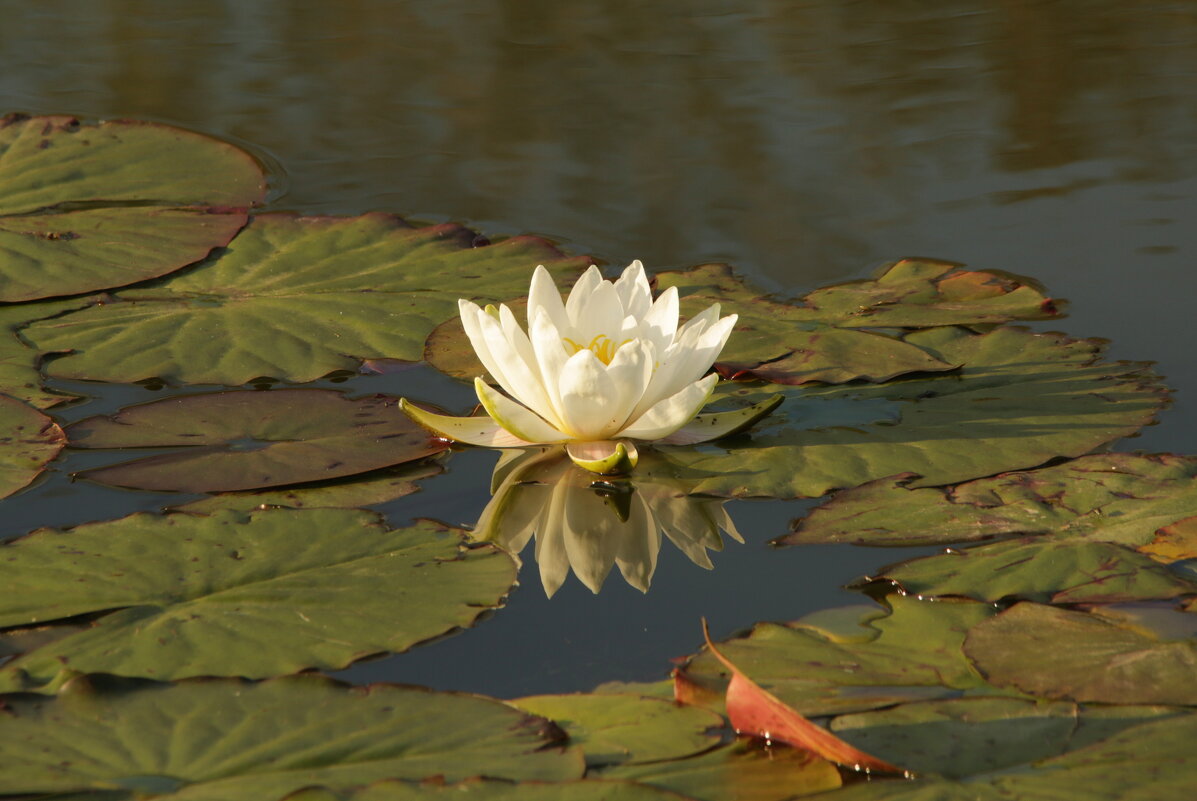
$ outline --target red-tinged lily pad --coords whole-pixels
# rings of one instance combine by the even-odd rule
[[[0,301],[10,302],[82,293],[130,284],[163,275],[204,258],[215,248],[227,244],[247,221],[247,209],[264,200],[265,174],[250,155],[226,142],[162,124],[120,120],[91,125],[70,117],[13,114],[0,118]]]
[[[340,793],[382,779],[457,781],[480,775],[517,780],[565,781],[580,778],[584,768],[580,752],[565,747],[560,729],[493,699],[403,686],[350,687],[313,674],[255,682],[207,679],[165,684],[88,677],[71,682],[56,698],[12,694],[4,699],[6,714],[0,715],[0,774],[5,794],[118,792],[116,799],[156,798],[165,801],[265,801],[317,784]]]
[[[983,688],[985,683],[960,650],[967,630],[998,611],[991,605],[969,601],[922,601],[894,594],[886,598],[890,613],[879,607],[856,607],[819,613],[789,624],[757,623],[749,634],[719,643],[719,651],[757,684],[801,714],[809,717],[873,709],[915,700],[948,697]],[[680,699],[695,699],[709,706],[712,695],[724,695],[732,672],[706,649],[676,671],[675,682]]]
[[[711,641],[703,623],[708,651],[731,673],[724,702],[730,723],[738,732],[770,741],[779,741],[809,752],[831,762],[865,772],[906,773],[904,769],[857,749],[828,730],[816,725],[754,682],[718,650]]]
[[[357,370],[365,359],[420,360],[425,339],[437,324],[457,314],[457,299],[505,300],[525,294],[535,266],[543,263],[559,280],[575,276],[585,264],[585,259],[567,258],[545,240],[523,235],[480,246],[474,233],[458,224],[413,228],[393,215],[374,213],[353,217],[304,217],[286,214],[259,214],[219,256],[180,275],[167,277],[150,286],[117,292],[115,300],[30,326],[22,333],[43,351],[70,351],[46,364],[47,373],[56,377],[128,382],[152,378],[185,383],[239,385],[264,376],[298,382],[312,381],[336,370]]]
[[[1171,454],[1146,455],[1111,453],[1085,456],[1063,464],[1032,471],[1020,471],[972,481],[945,489],[912,488],[913,475],[885,478],[836,494],[830,501],[796,523],[793,533],[778,540],[778,544],[845,542],[863,545],[914,545],[970,541],[1002,536],[1058,533],[1065,536],[1121,543],[1172,561],[1197,556],[1197,535],[1189,521],[1197,512],[1197,459]]]
[[[980,335],[956,326],[912,332],[904,338],[950,362],[964,365],[957,373],[915,377],[878,385],[791,387],[768,384],[730,384],[715,393],[721,399],[750,405],[782,394],[784,403],[743,435],[692,447],[662,447],[680,477],[694,480],[694,492],[720,496],[817,497],[832,491],[907,472],[919,475],[910,486],[939,486],[1036,466],[1055,458],[1080,456],[1139,430],[1167,400],[1165,391],[1144,365],[1101,362],[1101,343],[1005,326]]]
[[[1105,603],[1165,599],[1197,594],[1197,583],[1177,573],[1148,556],[1117,544],[1060,537],[1020,539],[950,551],[943,554],[908,561],[882,569],[874,577],[895,582],[906,592],[922,596],[957,596],[989,601],[1016,599],[1055,603]]]
[[[965,641],[964,652],[991,684],[1047,698],[1100,703],[1197,705],[1197,687],[1192,680],[1197,670],[1197,638],[1190,632],[1154,631],[1138,622],[1114,616],[1023,602],[971,628]],[[1189,614],[1177,611],[1170,614],[1189,620]]]
[[[65,444],[65,437],[60,427],[48,417],[27,404],[0,394],[0,498],[6,497],[23,488],[33,481],[58,454]]]
[[[407,649],[446,632],[471,625],[484,611],[501,606],[516,577],[514,561],[496,548],[463,543],[460,532],[428,521],[392,531],[374,514],[359,510],[319,509],[274,509],[245,514],[226,511],[210,514],[138,515],[64,530],[41,530],[0,546],[0,628],[38,627],[48,622],[104,613],[84,628],[70,627],[59,637],[33,641],[37,646],[0,666],[0,690],[52,692],[75,672],[99,672],[158,679],[221,675],[261,678],[313,668],[342,669],[361,657]]]
[[[447,449],[448,443],[434,437],[399,410],[396,399],[379,395],[354,399],[333,390],[285,389],[270,391],[235,391],[175,397],[129,407],[114,415],[88,418],[68,427],[70,442],[74,448],[176,448],[180,450],[80,472],[80,476],[105,484],[158,491],[205,492],[241,490],[327,480],[426,457]]]

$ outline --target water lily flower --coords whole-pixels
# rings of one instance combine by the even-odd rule
[[[699,416],[719,377],[707,373],[726,342],[737,319],[735,314],[720,318],[716,303],[679,326],[679,293],[671,286],[654,301],[641,261],[633,261],[616,282],[606,281],[594,265],[577,281],[564,303],[547,269],[537,266],[530,285],[526,332],[506,305],[483,309],[468,300],[458,301],[464,329],[478,357],[503,392],[476,377],[475,390],[487,416],[453,417],[431,413],[404,400],[401,405],[412,418],[444,438],[497,449],[564,443],[573,462],[597,473],[625,472],[639,461],[635,441],[655,441],[667,444],[694,444],[742,430],[773,409],[780,398],[745,409]]]

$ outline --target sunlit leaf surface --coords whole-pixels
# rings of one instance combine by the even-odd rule
[[[121,120],[86,126],[69,116],[30,117],[12,113],[0,119],[0,301],[8,302],[82,293],[136,282],[166,274],[205,257],[212,249],[226,244],[246,222],[248,208],[263,201],[266,178],[252,157],[232,145],[213,138],[156,123]]]
[[[607,694],[534,695],[512,701],[519,709],[553,720],[565,730],[572,743],[581,747],[590,766],[643,763],[686,757],[719,745],[721,738],[715,731],[723,726],[723,719],[718,715],[696,707],[677,705],[671,701],[632,695]]]
[[[65,437],[60,427],[48,417],[25,403],[0,394],[0,498],[6,497],[28,485],[60,451],[65,443]]]
[[[288,389],[269,391],[238,391],[182,396],[129,407],[114,415],[89,418],[68,427],[69,442],[75,448],[180,448],[176,452],[156,455],[82,472],[83,477],[106,484],[162,491],[206,492],[250,489],[332,479],[423,458],[447,449],[447,442],[434,438],[399,409],[397,399],[379,395],[355,399],[334,390]]]
[[[72,672],[101,672],[160,679],[232,674],[258,679],[313,667],[338,669],[363,656],[406,648],[456,627],[468,626],[485,610],[500,605],[516,576],[511,558],[490,546],[465,547],[453,531],[429,522],[391,531],[372,513],[352,510],[264,510],[248,516],[230,512],[160,516],[141,514],[64,531],[42,530],[0,547],[0,584],[7,589],[0,601],[0,626],[33,625],[87,613],[115,610],[92,623],[0,667],[0,685],[6,689],[52,689]]]
[[[256,684],[235,680],[194,680],[173,684],[92,679],[73,682],[56,698],[20,695],[5,697],[7,714],[0,716],[0,781],[5,793],[81,792],[91,790],[124,790],[119,799],[151,797],[184,801],[264,801],[316,784],[336,791],[387,778],[460,780],[475,776],[556,781],[579,778],[584,768],[580,752],[558,747],[564,741],[556,727],[504,704],[478,696],[436,692],[414,687],[378,685],[356,689],[316,676],[298,676]]]
[[[393,215],[376,213],[353,217],[302,217],[284,214],[258,215],[217,258],[149,287],[121,291],[115,301],[29,326],[24,334],[42,350],[72,350],[71,354],[46,364],[49,375],[126,383],[154,377],[177,382],[240,385],[262,375],[304,383],[338,370],[357,370],[364,358],[421,359],[424,340],[435,325],[456,314],[458,297],[500,301],[525,294],[533,268],[542,263],[560,279],[574,276],[586,261],[566,258],[544,240],[524,235],[477,247],[475,233],[454,224],[413,229]]]
[[[1171,558],[1197,557],[1197,539],[1178,529],[1168,534],[1158,534],[1163,528],[1197,515],[1197,459],[1169,454],[1144,455],[1112,453],[1084,456],[1061,465],[976,480],[944,490],[911,488],[909,477],[885,478],[841,493],[797,523],[794,533],[779,540],[783,544],[850,542],[858,544],[903,545],[970,541],[998,536],[1051,533],[1121,543],[1150,552],[1153,541],[1161,540],[1155,551],[1163,551],[1167,540]]]
[[[983,335],[950,326],[911,333],[905,338],[954,363],[965,365],[956,373],[916,378],[877,385],[799,388],[767,384],[729,385],[722,392],[744,404],[758,402],[775,393],[785,394],[786,402],[746,434],[688,448],[662,448],[683,476],[697,479],[695,492],[725,496],[818,497],[833,489],[854,486],[883,477],[912,472],[922,476],[913,483],[920,486],[954,483],[1009,470],[1035,466],[1055,457],[1080,455],[1134,432],[1149,422],[1166,400],[1156,377],[1137,364],[1099,362],[1101,344],[1052,334],[1036,334],[1020,328],[999,328]],[[824,422],[824,406],[838,407],[849,420],[853,409],[860,409],[860,423]]]

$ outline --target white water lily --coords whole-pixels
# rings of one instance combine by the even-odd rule
[[[507,306],[481,308],[468,300],[458,301],[464,329],[482,364],[504,392],[497,391],[479,377],[475,381],[475,391],[488,416],[460,418],[434,414],[403,401],[403,408],[418,422],[442,436],[459,442],[498,448],[564,443],[574,463],[598,473],[620,472],[634,466],[638,458],[635,440],[691,445],[743,429],[773,409],[775,402],[721,414],[697,416],[713,391],[719,376],[707,373],[729,337],[738,316],[719,317],[719,305],[715,303],[679,327],[679,300],[676,288],[669,288],[654,301],[641,261],[633,261],[616,282],[605,281],[594,265],[577,281],[564,303],[547,269],[538,265],[530,285],[526,332]]]

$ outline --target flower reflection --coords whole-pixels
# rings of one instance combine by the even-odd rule
[[[744,542],[724,508],[725,500],[687,495],[685,481],[670,474],[668,462],[657,453],[645,453],[634,478],[601,478],[572,464],[563,446],[503,452],[492,477],[492,497],[475,526],[474,539],[495,543],[516,556],[535,537],[535,555],[545,593],[551,598],[564,582],[570,570],[593,592],[597,593],[614,565],[627,582],[643,592],[649,590],[663,534],[695,564],[710,570],[713,566],[707,550],[722,550],[722,532],[740,542]]]

